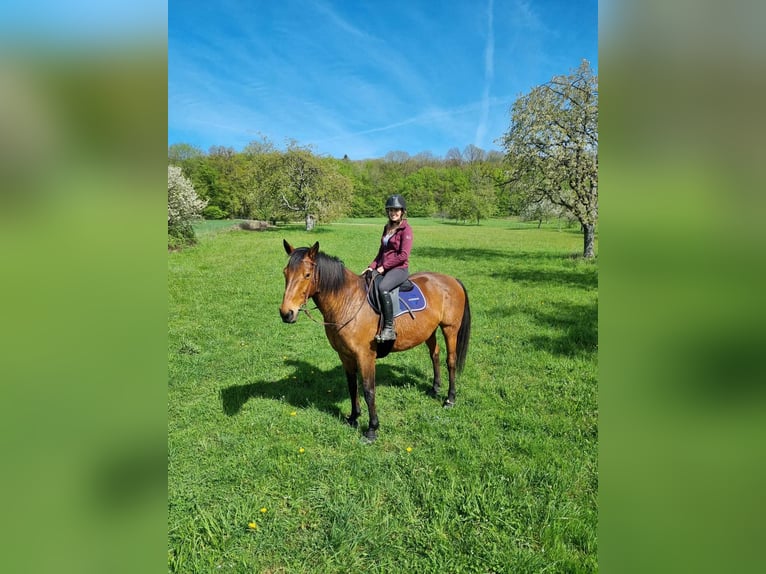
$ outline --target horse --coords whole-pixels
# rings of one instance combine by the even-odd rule
[[[379,427],[375,398],[376,358],[390,352],[406,351],[425,342],[429,351],[433,367],[433,383],[428,393],[435,398],[439,395],[441,380],[437,331],[440,326],[446,343],[449,386],[447,397],[443,404],[446,409],[454,406],[456,398],[455,375],[463,370],[468,349],[471,330],[471,313],[467,291],[461,281],[448,275],[432,272],[417,272],[408,278],[421,289],[428,303],[427,307],[415,315],[403,315],[395,319],[396,340],[377,344],[375,337],[379,321],[377,314],[367,302],[367,282],[364,275],[358,275],[346,268],[341,260],[319,251],[319,241],[310,247],[294,248],[283,238],[283,246],[290,259],[284,269],[285,291],[279,311],[283,322],[295,324],[301,311],[311,317],[306,307],[308,300],[312,300],[324,318],[325,333],[333,349],[337,352],[344,369],[351,401],[351,415],[345,420],[354,428],[358,428],[357,420],[361,414],[358,392],[358,374],[361,379],[369,420],[368,430],[363,434],[369,442],[376,440]],[[381,355],[383,346],[388,346]]]

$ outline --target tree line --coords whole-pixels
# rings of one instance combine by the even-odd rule
[[[310,147],[291,140],[282,151],[266,138],[249,143],[241,152],[229,147],[213,146],[206,152],[184,143],[169,146],[169,164],[181,168],[201,198],[208,202],[202,216],[209,219],[240,218],[285,221],[301,218],[328,222],[339,217],[368,217],[381,215],[386,197],[397,192],[407,198],[410,216],[436,216],[479,223],[483,219],[512,211],[507,185],[508,172],[503,153],[496,151],[487,152],[471,144],[462,150],[454,148],[442,160],[426,152],[413,156],[403,151],[390,152],[383,158],[351,160],[347,156],[341,159],[316,155]]]
[[[396,193],[406,197],[410,216],[437,216],[464,222],[477,222],[493,216],[519,215],[531,221],[563,216],[580,223],[584,238],[584,257],[592,257],[598,209],[598,82],[587,61],[567,76],[557,76],[518,99],[511,109],[511,125],[498,141],[506,152],[486,151],[474,145],[450,149],[443,158],[427,152],[412,155],[403,151],[392,151],[382,158],[366,159],[334,158],[316,154],[312,148],[291,140],[281,149],[264,136],[239,150],[219,145],[204,151],[186,143],[175,143],[168,148],[169,165],[180,168],[206,206],[201,213],[207,219],[238,218],[278,221],[303,220],[309,230],[315,221],[329,222],[341,217],[369,217],[381,215],[386,197]]]

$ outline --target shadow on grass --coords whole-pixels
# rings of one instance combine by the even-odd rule
[[[487,276],[502,281],[512,281],[520,283],[545,283],[570,286],[586,289],[595,289],[599,285],[596,265],[573,268],[567,263],[561,269],[556,266],[577,258],[577,255],[545,252],[522,252],[510,253],[500,250],[458,247],[452,248],[425,247],[417,250],[417,255],[422,257],[472,262],[482,262],[491,264],[493,269]]]
[[[575,254],[520,252],[505,256],[505,265],[492,271],[488,276],[503,281],[513,281],[517,283],[532,283],[543,284],[547,283],[553,286],[564,286],[577,287],[583,289],[598,289],[598,269],[595,264],[585,264],[574,267],[568,262],[580,258]]]
[[[460,247],[449,248],[433,247],[421,247],[413,249],[413,255],[430,258],[440,258],[467,261],[478,261],[507,260],[509,255],[506,251],[498,250]]]
[[[233,385],[221,390],[220,396],[224,413],[229,416],[236,416],[251,398],[264,398],[286,402],[298,408],[314,407],[335,417],[340,418],[350,413],[350,402],[345,373],[340,363],[334,368],[324,371],[305,361],[290,360],[285,363],[294,368],[293,373],[277,381],[264,380],[240,385]],[[403,387],[410,386],[420,389],[425,393],[431,386],[430,371],[428,377],[397,366],[378,363],[376,373],[376,385]],[[363,414],[366,410],[362,386],[359,381],[359,395]],[[345,400],[345,414],[337,403]]]
[[[597,303],[579,305],[573,304],[557,303],[554,311],[547,311],[525,308],[513,310],[507,308],[491,310],[492,313],[508,315],[512,313],[520,313],[530,316],[537,323],[554,329],[560,334],[551,336],[545,335],[535,335],[529,338],[529,342],[537,348],[556,355],[571,356],[594,354],[598,352],[598,308]]]
[[[548,351],[554,354],[571,356],[583,353],[596,353],[598,349],[598,308],[596,303],[588,305],[557,304],[555,313],[536,312],[532,314],[539,323],[548,325],[558,330],[561,334],[557,336],[537,336],[531,338],[531,342],[537,347]]]
[[[489,273],[489,277],[503,281],[512,281],[518,283],[533,283],[575,287],[589,290],[598,288],[598,277],[595,267],[580,270],[568,269],[542,269],[538,266],[533,267],[511,266]]]
[[[475,220],[465,220],[443,219],[434,223],[438,225],[461,227],[483,227],[491,231],[526,231],[531,230],[554,231],[576,235],[582,235],[582,231],[577,224],[572,225],[562,224],[546,221],[541,227],[537,221],[524,221],[508,222],[504,225],[487,225],[487,219],[483,219],[478,222]]]

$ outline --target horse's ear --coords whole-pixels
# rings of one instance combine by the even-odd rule
[[[283,240],[283,245],[285,250],[288,255],[291,255],[294,250],[294,249],[284,238]]]
[[[316,256],[319,251],[319,242],[317,241],[309,250],[308,255],[310,259],[315,260]]]

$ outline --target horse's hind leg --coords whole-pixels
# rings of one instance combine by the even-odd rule
[[[433,383],[432,387],[428,392],[429,395],[433,397],[437,397],[440,390],[441,380],[439,358],[439,346],[437,340],[437,331],[435,330],[432,334],[426,341],[426,342],[432,362],[433,368]]]
[[[357,428],[358,424],[357,420],[361,413],[358,392],[357,372],[356,361],[352,359],[342,359],[342,361],[346,376],[351,403],[351,414],[346,420],[350,426]]]
[[[456,388],[455,384],[456,376],[457,354],[457,333],[458,329],[454,327],[443,327],[443,331],[447,348],[447,361],[449,384],[448,396],[443,405],[446,409],[454,406],[456,398]]]

